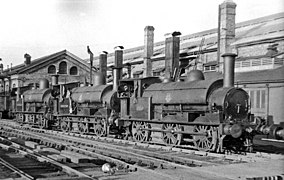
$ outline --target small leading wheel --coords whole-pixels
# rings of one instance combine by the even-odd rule
[[[177,131],[183,131],[183,127],[179,126],[181,125],[175,124],[163,124],[162,126],[162,130],[170,131],[168,132],[162,132],[162,136],[163,142],[169,145],[180,145],[182,138],[182,134],[180,133],[174,133]]]
[[[214,151],[216,148],[216,144],[218,143],[214,142],[217,140],[217,133],[216,128],[212,127],[213,126],[202,125],[198,125],[194,127],[194,132],[200,133],[204,133],[207,135],[194,135],[193,138],[194,145],[197,149],[207,151]]]
[[[105,119],[100,117],[97,117],[94,123],[93,122],[94,133],[98,136],[100,137],[108,135],[107,134],[107,123]]]
[[[139,142],[148,141],[150,137],[150,132],[147,130],[142,130],[145,129],[149,129],[150,127],[151,126],[147,123],[143,122],[135,122],[135,120],[132,124],[131,133],[132,131],[133,140]]]

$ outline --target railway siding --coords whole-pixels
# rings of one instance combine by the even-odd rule
[[[280,175],[284,173],[279,167],[284,159],[283,155],[263,153],[231,154],[218,154],[191,150],[178,147],[167,147],[155,144],[147,144],[128,141],[124,140],[105,137],[94,137],[89,135],[85,135],[73,133],[68,133],[30,128],[9,124],[2,126],[2,134],[8,136],[16,136],[28,140],[32,140],[38,143],[57,149],[56,151],[62,151],[60,155],[69,154],[87,159],[89,157],[96,161],[102,161],[114,164],[117,172],[126,172],[127,176],[123,177],[127,179],[137,173],[142,173],[151,174],[151,176],[157,176],[162,179],[175,179],[176,172],[181,174],[177,177],[186,177],[189,175],[203,179],[229,179],[244,178],[266,177],[268,173],[271,177]],[[267,173],[263,167],[270,166],[274,165],[278,166]],[[32,150],[33,151],[40,149],[46,148],[41,145],[36,145],[36,149]],[[247,171],[251,168],[252,172]],[[34,147],[33,143],[29,144]],[[133,173],[128,174],[129,171]]]

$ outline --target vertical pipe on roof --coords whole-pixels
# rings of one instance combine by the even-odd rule
[[[87,47],[87,51],[90,56],[90,85],[91,87],[93,83],[92,80],[92,75],[93,61],[93,54],[88,45]]]
[[[100,73],[102,73],[104,80],[105,83],[104,84],[106,83],[107,73],[107,54],[109,54],[105,51],[102,51],[99,56],[99,67]]]
[[[118,90],[119,80],[120,80],[122,75],[123,59],[123,46],[116,46],[115,49],[114,55],[115,55],[113,71],[113,90],[116,91]]]
[[[174,33],[165,34],[166,39],[165,40],[165,78],[168,79],[172,79],[175,71],[177,71],[179,66],[179,57],[180,41],[180,37],[178,37],[182,34],[179,32],[172,32]]]
[[[234,48],[230,45],[235,41],[235,22],[236,8],[236,4],[231,0],[225,0],[220,6],[220,43],[219,47],[220,51],[219,55],[221,55],[225,53],[232,53],[233,49]],[[224,59],[220,58],[219,66],[219,70],[222,71],[223,69],[223,60]]]
[[[152,76],[152,67],[151,56],[153,56],[154,48],[154,27],[152,26],[146,26],[144,29],[144,55],[143,53],[144,65],[145,69],[143,73],[144,75],[142,76],[147,77]]]

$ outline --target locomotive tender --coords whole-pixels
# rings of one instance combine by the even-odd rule
[[[181,145],[190,146],[201,150],[222,152],[226,149],[243,150],[251,150],[253,136],[257,133],[270,133],[279,139],[283,139],[284,130],[279,127],[253,124],[250,112],[249,95],[242,89],[234,87],[234,66],[235,54],[228,53],[223,55],[224,61],[224,68],[223,79],[217,72],[206,76],[200,70],[192,70],[183,78],[179,77],[180,72],[179,59],[179,38],[175,32],[166,39],[165,56],[166,74],[163,80],[157,77],[149,77],[122,79],[123,57],[123,49],[116,49],[113,71],[113,85],[107,84],[105,77],[107,54],[100,54],[100,71],[94,74],[95,85],[79,87],[79,84],[58,84],[58,75],[52,76],[52,87],[48,88],[46,80],[42,80],[39,89],[28,90],[17,98],[17,106],[14,112],[17,120],[22,123],[28,123],[43,128],[53,127],[67,132],[71,131],[102,136],[113,135],[120,138],[131,139],[135,141],[163,143],[172,146]]]

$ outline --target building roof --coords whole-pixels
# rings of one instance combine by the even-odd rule
[[[261,70],[257,71],[244,72],[240,73],[236,73],[235,78],[235,83],[238,84],[248,84],[261,83],[280,82],[284,83],[284,66],[281,66],[281,67],[274,69]]]
[[[262,42],[274,42],[275,40],[284,39],[284,12],[275,14],[239,23],[236,24],[236,41],[232,45],[239,47],[254,44],[258,44]],[[202,46],[202,53],[211,52],[217,52],[217,28],[208,30],[192,34],[181,36],[180,41],[180,56],[184,56],[193,55],[198,53],[200,44],[203,38],[205,38],[204,42]],[[124,57],[124,64],[129,63],[133,65],[143,63],[143,57],[144,45],[124,50],[123,59]],[[152,56],[152,60],[163,60],[164,56],[165,42],[161,41],[154,44],[154,55]],[[110,53],[108,56],[108,66],[112,66],[114,58],[114,53]],[[95,60],[94,65],[98,64],[98,56],[93,59]]]
[[[45,56],[32,60],[30,64],[28,65],[26,65],[23,63],[19,65],[12,67],[12,69],[6,69],[4,70],[4,74],[12,75],[15,74],[28,74],[38,70],[38,67],[41,66],[45,66],[45,65],[53,63],[57,61],[65,59],[70,60],[76,61],[76,62],[88,71],[89,71],[89,64],[80,58],[78,57],[66,50],[64,50]]]

